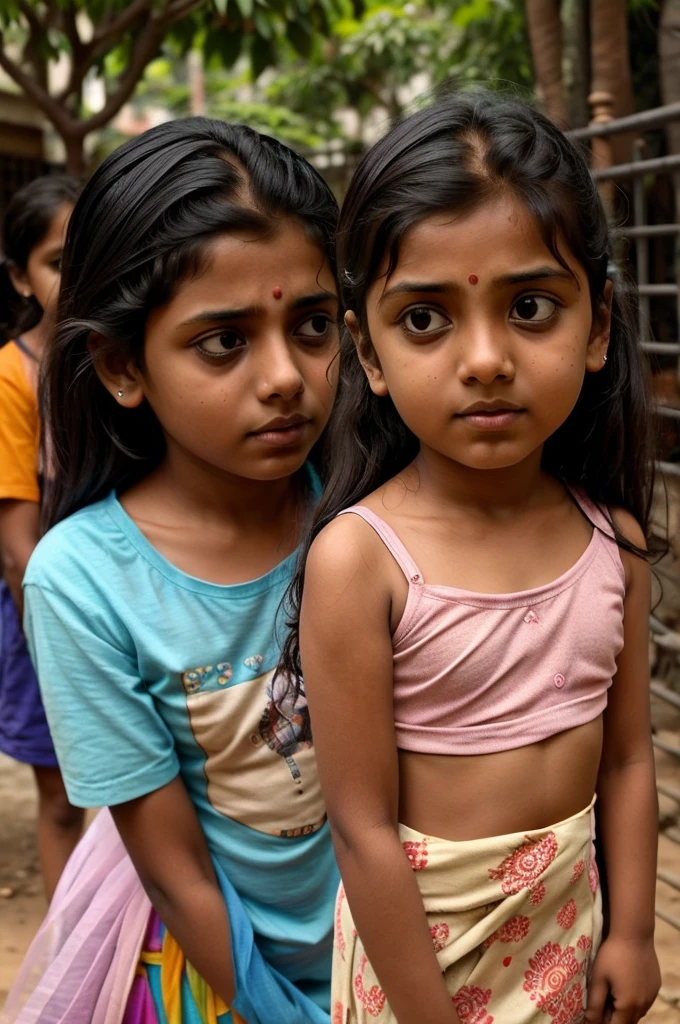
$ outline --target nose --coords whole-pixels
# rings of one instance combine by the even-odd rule
[[[269,344],[262,347],[261,354],[257,370],[259,382],[257,388],[258,398],[264,402],[278,398],[285,401],[289,401],[304,390],[304,378],[289,345],[283,335],[271,340]]]
[[[462,351],[458,368],[459,377],[464,383],[489,385],[498,380],[512,380],[515,375],[515,366],[502,328],[498,325],[483,321],[469,326],[462,336]]]

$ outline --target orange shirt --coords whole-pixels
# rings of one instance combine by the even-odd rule
[[[0,349],[0,499],[12,499],[39,502],[40,494],[38,477],[39,469],[40,426],[36,396],[27,375],[22,354],[14,342],[9,342]]]

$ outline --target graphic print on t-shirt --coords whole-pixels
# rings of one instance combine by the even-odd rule
[[[218,812],[256,830],[290,839],[319,830],[325,820],[325,810],[316,771],[307,704],[303,694],[287,693],[287,680],[270,671],[251,680],[231,685],[232,667],[228,661],[184,671],[182,678],[192,731],[206,758],[204,767],[209,802]],[[251,671],[257,671],[261,663],[255,655],[249,658]]]

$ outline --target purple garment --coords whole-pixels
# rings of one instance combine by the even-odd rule
[[[38,767],[57,767],[57,759],[50,735],[37,680],[30,658],[16,607],[5,581],[0,579],[0,750],[15,759]]]

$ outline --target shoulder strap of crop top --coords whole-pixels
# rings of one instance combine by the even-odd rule
[[[354,514],[365,520],[375,531],[380,537],[400,567],[409,582],[418,582],[422,580],[422,574],[405,547],[391,527],[378,515],[363,505],[356,505],[342,511],[338,514]]]
[[[369,524],[380,537],[400,567],[409,582],[416,583],[422,580],[422,575],[417,565],[392,528],[379,516],[365,506],[356,505],[342,511],[338,515],[349,514],[357,515]],[[593,525],[607,537],[615,540],[615,534],[607,514],[587,496],[584,490],[574,487],[568,489],[574,501]]]
[[[577,504],[584,514],[596,528],[611,539],[615,539],[615,533],[608,513],[590,499],[582,488],[572,487],[568,487],[568,490],[576,504]]]

